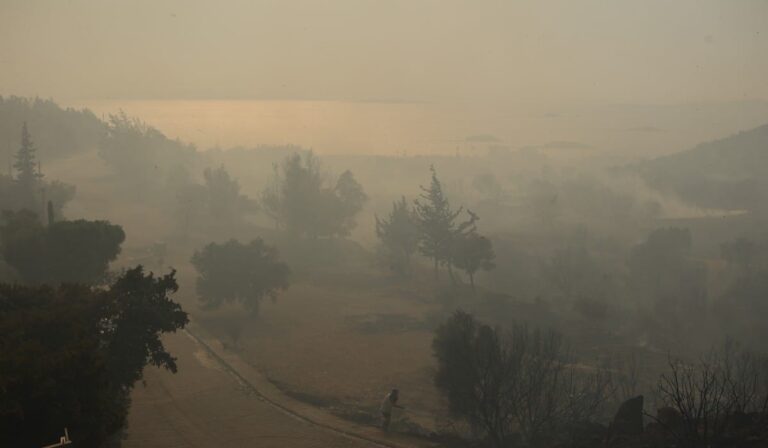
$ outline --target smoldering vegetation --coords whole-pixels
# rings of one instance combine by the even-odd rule
[[[473,138],[474,156],[408,156],[320,155],[296,145],[206,149],[170,138],[148,124],[118,111],[102,119],[86,110],[63,109],[49,100],[4,97],[0,99],[0,142],[11,142],[0,160],[8,169],[0,178],[0,446],[41,446],[58,438],[65,426],[78,447],[116,444],[132,430],[124,428],[132,390],[152,365],[176,370],[174,355],[164,348],[162,334],[183,329],[190,318],[234,353],[261,369],[286,394],[358,423],[378,425],[380,398],[396,386],[407,409],[390,430],[448,446],[639,446],[720,447],[768,446],[768,162],[768,125],[652,160],[621,163],[599,155],[568,157],[547,148],[506,148],[491,139]]]

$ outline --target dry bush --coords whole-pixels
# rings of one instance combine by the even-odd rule
[[[567,438],[570,430],[583,422],[590,421],[600,413],[602,406],[611,394],[612,381],[606,369],[578,368],[565,346],[561,335],[552,331],[530,330],[527,326],[517,325],[507,332],[477,322],[472,315],[459,311],[437,329],[432,348],[439,363],[435,381],[438,388],[446,394],[453,414],[466,420],[476,433],[486,436],[495,447],[505,446],[518,436],[527,446],[547,444],[560,436]]]

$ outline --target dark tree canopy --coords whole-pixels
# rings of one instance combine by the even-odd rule
[[[459,269],[463,270],[468,276],[473,290],[475,286],[474,279],[475,274],[480,270],[488,271],[496,267],[494,262],[495,256],[491,241],[487,238],[474,232],[466,234],[460,234],[454,239],[452,247],[452,263]]]
[[[120,226],[111,224],[106,221],[58,221],[47,227],[42,226],[35,214],[27,211],[5,212],[0,232],[3,256],[9,265],[17,270],[22,279],[30,283],[43,283],[76,282],[92,284],[102,279],[108,268],[109,263],[115,259],[120,251],[120,247],[125,238],[125,234]]]
[[[188,321],[186,313],[168,297],[178,289],[173,273],[160,277],[146,274],[140,266],[126,271],[109,289],[94,289],[85,285],[68,283],[55,287],[0,284],[0,446],[42,446],[56,441],[66,426],[76,446],[99,446],[123,427],[130,403],[130,391],[148,363],[176,371],[175,361],[160,341],[161,334],[183,328]]]
[[[287,288],[290,271],[287,265],[279,260],[277,249],[264,243],[261,239],[258,238],[245,245],[233,239],[223,244],[211,243],[193,254],[191,261],[198,273],[196,288],[201,300],[209,307],[218,307],[223,303],[240,302],[254,314],[258,313],[259,305],[262,299],[267,296],[274,298],[279,291]]]

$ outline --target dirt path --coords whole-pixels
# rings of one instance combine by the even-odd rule
[[[179,372],[175,375],[159,369],[149,369],[145,372],[146,386],[138,385],[134,392],[124,447],[300,447],[407,447],[430,446],[423,441],[395,434],[385,434],[378,429],[348,422],[323,410],[292,399],[284,395],[258,372],[231,353],[225,351],[216,340],[197,336],[203,332],[192,325],[191,331],[168,336],[165,340],[166,347],[178,358]]]

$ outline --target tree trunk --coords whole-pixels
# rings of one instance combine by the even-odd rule
[[[473,293],[475,292],[474,275],[474,273],[473,272],[469,272],[469,274],[470,282]]]

